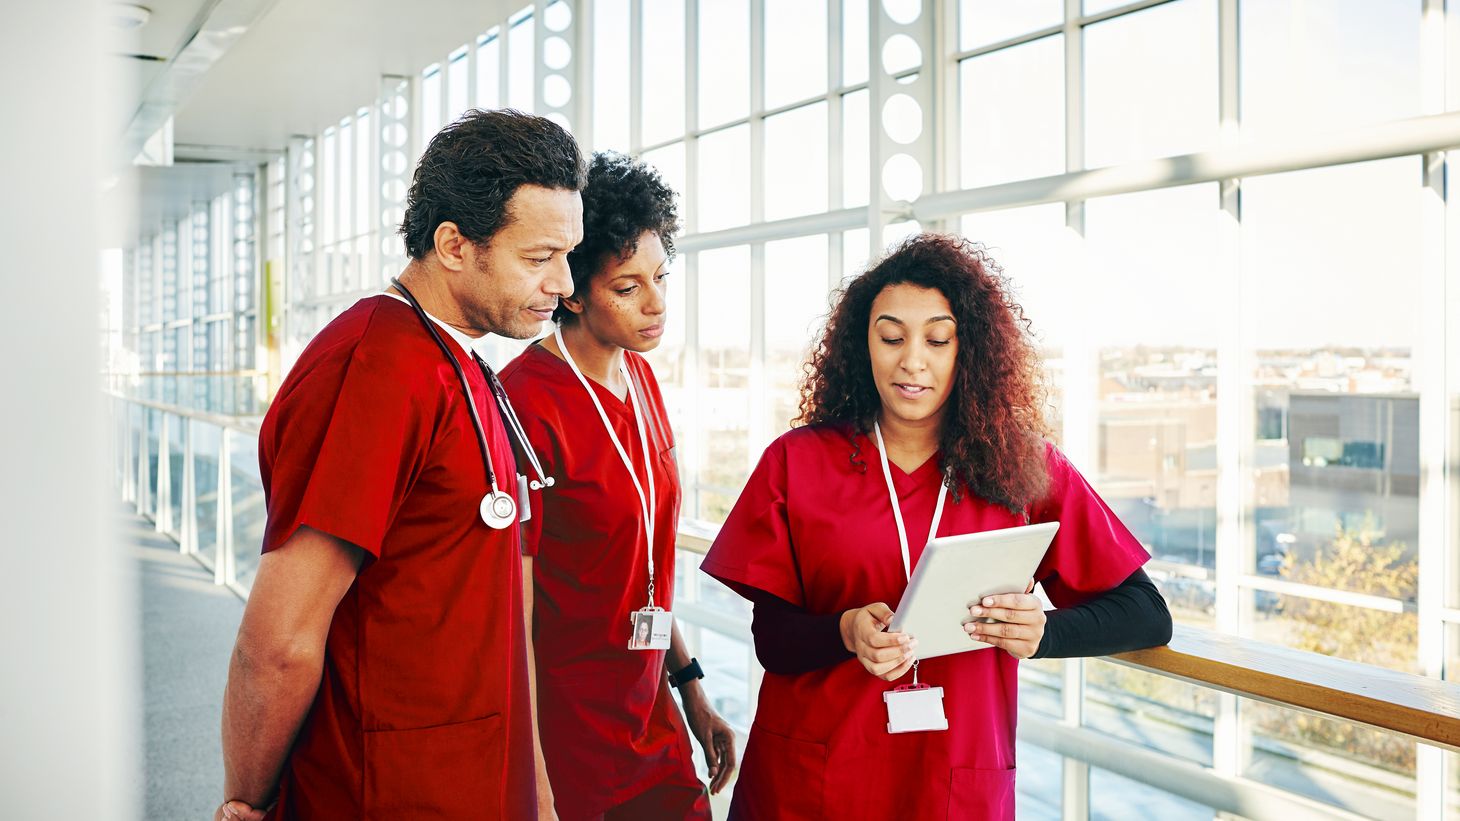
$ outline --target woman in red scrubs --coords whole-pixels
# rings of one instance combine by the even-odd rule
[[[524,552],[534,554],[533,626],[540,739],[560,819],[709,819],[708,797],[694,770],[688,733],[669,689],[678,686],[688,725],[705,752],[713,793],[725,784],[735,767],[734,732],[707,703],[697,662],[689,658],[677,628],[657,637],[671,610],[680,491],[672,433],[657,380],[642,354],[658,346],[666,322],[664,294],[677,223],[673,194],[652,169],[619,154],[603,153],[593,158],[582,194],[584,239],[569,256],[575,291],[559,308],[557,333],[531,346],[503,370],[502,379],[554,486],[532,496],[533,514],[523,527]]]
[[[701,567],[753,602],[756,652],[767,670],[731,809],[732,819],[900,818],[1013,819],[1017,665],[1020,658],[1102,654],[1169,641],[1170,613],[1140,567],[1149,555],[1059,451],[1044,440],[1038,358],[997,268],[978,247],[954,238],[928,235],[913,238],[848,286],[830,315],[803,387],[800,424],[768,447]],[[1061,526],[1035,576],[1058,609],[1045,615],[1038,598],[1027,593],[993,596],[971,606],[965,631],[993,648],[927,659],[916,666],[917,680],[942,689],[947,730],[891,733],[884,692],[913,681],[916,638],[885,631],[929,534],[946,536],[1056,520]]]

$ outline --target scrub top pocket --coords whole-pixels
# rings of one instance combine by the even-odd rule
[[[498,805],[505,765],[502,716],[495,714],[480,719],[419,729],[366,731],[364,735],[364,818],[373,820],[494,818],[502,811]]]
[[[947,819],[978,819],[982,821],[1002,821],[1015,819],[1015,768],[1004,769],[953,768],[951,772],[949,801]]]

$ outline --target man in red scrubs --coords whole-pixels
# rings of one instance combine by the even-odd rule
[[[536,742],[529,678],[531,648],[525,632],[524,560],[515,516],[489,526],[478,507],[494,485],[516,496],[517,475],[512,448],[486,373],[473,359],[475,341],[490,332],[517,338],[532,336],[572,287],[566,256],[581,238],[582,159],[573,138],[549,120],[507,111],[471,112],[433,137],[416,170],[402,230],[411,259],[393,292],[362,299],[323,329],[300,356],[267,414],[258,439],[268,514],[262,557],[232,656],[223,711],[225,797],[217,818],[259,818],[299,819],[552,818],[551,799]],[[426,317],[402,300],[407,288]]]

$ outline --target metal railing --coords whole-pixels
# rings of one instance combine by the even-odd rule
[[[1171,646],[1098,660],[1075,659],[1021,664],[1020,741],[1062,760],[1061,818],[1089,818],[1092,770],[1103,770],[1219,812],[1254,818],[1441,818],[1460,811],[1460,796],[1449,769],[1460,771],[1460,685],[1184,626],[1178,626]],[[112,462],[123,499],[214,574],[214,581],[246,598],[256,567],[264,520],[263,490],[257,471],[258,418],[225,416],[111,394],[115,435]],[[749,729],[763,672],[754,658],[748,604],[696,569],[717,528],[688,521],[681,523],[675,611],[693,651],[711,673],[704,685],[720,712],[744,735]],[[1428,773],[1421,762],[1414,777],[1337,748],[1267,728],[1260,717],[1243,715],[1237,728],[1222,728],[1219,716],[1239,713],[1203,708],[1220,699],[1237,699],[1244,705],[1267,705],[1294,716],[1322,716],[1339,726],[1372,728],[1371,738],[1396,740],[1395,749],[1446,751],[1452,766]],[[1228,748],[1236,738],[1244,747],[1236,756]]]
[[[226,416],[111,393],[114,426],[114,472],[124,501],[135,506],[135,511],[153,521],[156,531],[177,541],[180,553],[191,556],[214,574],[214,583],[228,587],[245,599],[258,559],[258,540],[241,539],[241,530],[262,532],[264,510],[262,482],[258,479],[256,452],[259,422],[258,418]]]

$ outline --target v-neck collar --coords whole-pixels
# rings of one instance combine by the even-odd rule
[[[621,399],[605,386],[585,374],[584,378],[604,405],[605,411],[617,413],[622,416],[632,417],[636,410],[628,401],[628,395]],[[528,347],[540,356],[554,363],[554,367],[559,367],[567,374],[567,378],[577,387],[577,380],[567,362],[544,346],[541,339]],[[628,363],[628,352],[625,350],[625,370],[629,379],[634,379],[633,370]],[[642,390],[635,383],[636,392],[642,395]]]
[[[905,471],[894,461],[889,458],[887,462],[900,497],[911,493],[926,482],[930,473],[937,474],[941,453],[940,447],[922,463],[911,471]],[[872,451],[871,458],[873,462],[879,460],[875,438],[869,435],[859,433],[855,434],[864,441],[866,447]]]

